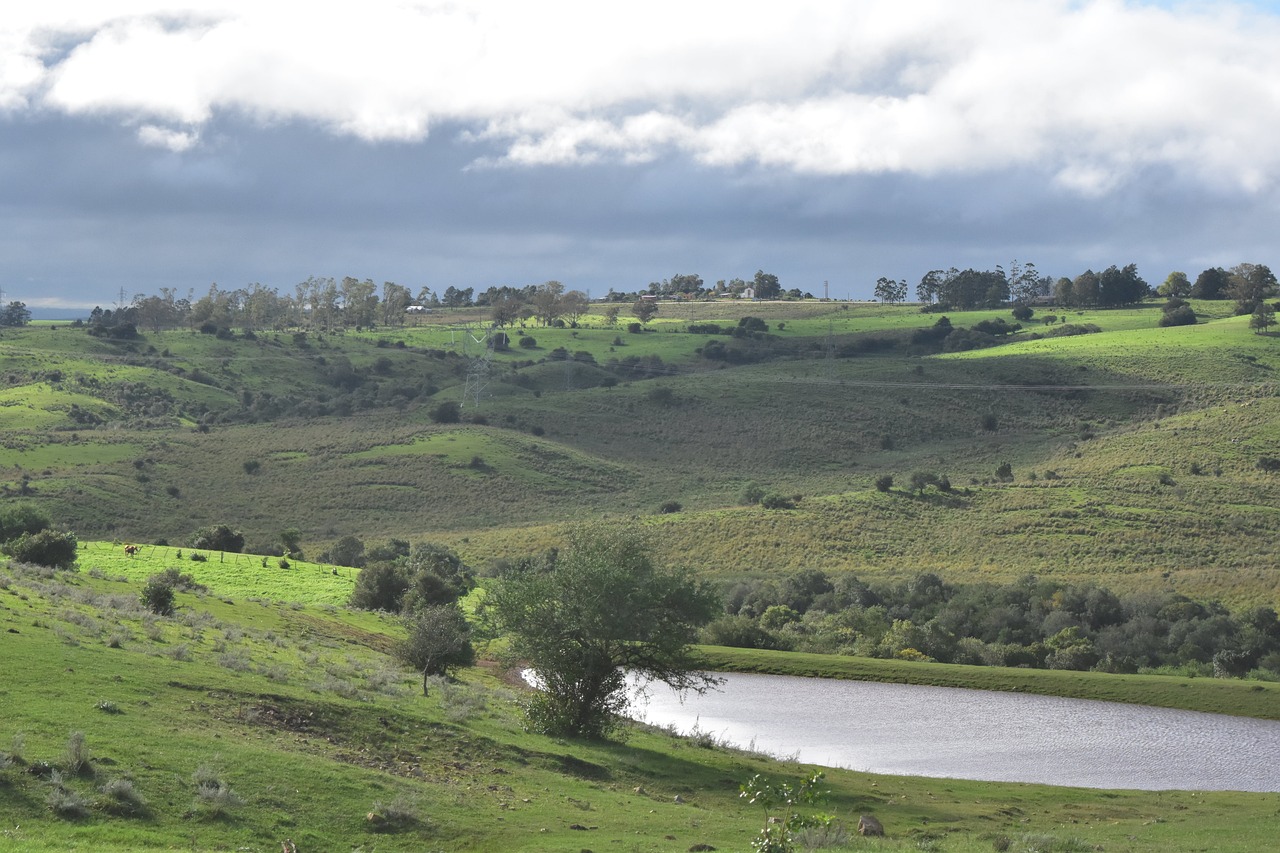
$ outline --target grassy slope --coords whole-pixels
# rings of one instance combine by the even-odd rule
[[[937,319],[900,305],[664,305],[652,332],[633,336],[590,316],[579,330],[529,328],[539,349],[497,354],[484,426],[447,427],[431,424],[426,411],[440,399],[458,399],[467,333],[441,324],[309,338],[305,349],[281,333],[230,342],[184,332],[148,333],[132,352],[73,330],[29,329],[0,339],[0,357],[15,382],[1,407],[0,488],[23,489],[81,535],[181,542],[203,524],[228,520],[265,548],[285,526],[301,528],[309,553],[350,532],[372,542],[392,536],[447,540],[478,564],[554,545],[563,522],[606,514],[626,524],[639,517],[661,528],[668,555],[726,577],[810,567],[896,575],[927,568],[955,578],[1013,577],[1029,571],[1075,577],[1103,575],[1118,588],[1170,583],[1185,591],[1241,603],[1280,602],[1270,530],[1276,523],[1276,484],[1254,466],[1280,442],[1272,373],[1279,362],[1272,338],[1250,334],[1242,318],[1224,318],[1190,328],[1155,329],[1156,308],[1069,313],[1064,319],[1103,326],[1104,334],[1017,342],[989,350],[945,356],[881,355],[826,361],[825,342],[910,331]],[[407,409],[249,424],[215,423],[208,434],[191,430],[193,413],[265,394],[309,399],[333,396],[332,371],[369,368],[381,359],[378,396],[405,383],[432,381],[445,390]],[[775,338],[751,347],[787,347],[813,356],[728,368],[692,356],[709,337],[678,333],[690,319],[731,324],[747,313],[766,317]],[[543,357],[558,346],[607,358],[656,353],[681,369],[668,378],[565,391],[565,384],[598,382],[596,368],[550,362],[514,370],[514,360]],[[176,428],[143,422],[114,391],[124,372],[171,395]],[[735,506],[744,485],[806,496],[796,511],[779,513]],[[910,497],[900,487],[917,468],[945,473],[969,495]],[[72,402],[118,420],[110,430],[71,429],[65,418]],[[900,488],[885,496],[870,487],[877,474],[894,473]],[[1013,484],[991,483],[995,467],[1008,460],[1015,470]],[[686,511],[667,518],[652,515],[667,500],[678,500]],[[950,314],[959,326],[1003,312]],[[1224,303],[1197,303],[1202,316],[1223,313]],[[980,426],[986,413],[999,418],[994,433]]]
[[[521,731],[513,693],[483,668],[464,673],[464,683],[420,695],[416,677],[391,668],[382,653],[398,633],[393,623],[327,606],[240,598],[243,581],[204,564],[183,563],[215,585],[206,596],[180,595],[181,612],[170,618],[146,617],[135,606],[139,581],[116,578],[116,571],[138,577],[173,563],[173,552],[158,550],[112,561],[113,551],[91,548],[85,557],[102,571],[52,577],[11,567],[0,576],[0,632],[7,660],[21,660],[0,686],[6,712],[0,724],[0,749],[10,752],[13,735],[20,734],[22,763],[0,772],[0,849],[109,851],[167,849],[269,851],[290,837],[300,850],[559,850],[584,848],[676,852],[698,843],[743,850],[762,817],[736,797],[737,785],[754,773],[795,781],[809,769],[637,729],[625,745],[554,741]],[[902,779],[835,770],[828,772],[829,811],[848,823],[872,811],[887,825],[890,840],[857,844],[859,850],[990,851],[994,837],[1010,836],[1017,850],[1056,843],[1070,849],[1153,851],[1262,849],[1280,828],[1272,795],[1112,792],[927,779]],[[33,770],[43,761],[58,767],[70,732],[84,732],[94,771],[66,782],[92,804],[82,819],[54,818],[45,801],[51,786]],[[192,775],[205,765],[243,797],[244,804],[219,817],[197,803]],[[286,572],[287,588],[272,580],[273,595],[320,602],[333,596],[329,575],[300,570]],[[112,815],[98,789],[114,778],[130,779],[148,803],[136,816]],[[407,803],[420,821],[394,833],[375,833],[367,817],[374,803]]]

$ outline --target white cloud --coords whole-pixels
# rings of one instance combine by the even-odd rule
[[[306,8],[283,2],[172,3],[103,1],[43,4],[0,21],[0,109],[115,115],[140,125],[139,141],[181,152],[198,143],[198,129],[220,111],[237,111],[265,122],[304,121],[370,141],[414,142],[446,122],[468,139],[501,146],[500,164],[545,166],[599,161],[642,162],[666,155],[688,155],[709,166],[752,165],[816,174],[899,172],[925,175],[1032,167],[1071,192],[1099,195],[1150,167],[1168,168],[1193,179],[1258,192],[1273,186],[1280,171],[1280,70],[1277,18],[1223,2],[1156,7],[1117,0],[970,0],[866,0],[856,3],[793,0],[792,4],[658,0],[632,7],[579,0],[455,2],[377,2]]]
[[[148,124],[139,128],[137,136],[141,143],[148,146],[164,148],[174,152],[182,152],[190,149],[198,143],[200,137],[196,133],[180,131]]]

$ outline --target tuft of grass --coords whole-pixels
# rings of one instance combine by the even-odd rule
[[[91,755],[86,743],[85,734],[80,731],[74,731],[69,735],[60,765],[66,773],[73,776],[86,775],[92,775],[94,771]]]
[[[66,819],[77,819],[87,817],[89,813],[89,802],[79,793],[69,788],[65,784],[62,776],[55,770],[51,775],[49,781],[49,789],[45,802],[48,807],[56,816]]]
[[[120,815],[135,815],[143,813],[147,810],[147,802],[131,780],[122,778],[114,778],[105,783],[99,790],[103,796],[103,807],[109,812]]]
[[[208,818],[215,818],[226,817],[245,806],[245,801],[233,788],[222,782],[197,786],[193,811]]]
[[[393,833],[412,828],[422,822],[419,809],[415,802],[402,796],[387,804],[376,800],[365,818],[371,831]]]

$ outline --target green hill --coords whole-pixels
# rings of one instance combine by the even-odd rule
[[[578,329],[531,327],[509,331],[510,351],[494,351],[480,402],[462,399],[469,364],[485,351],[479,315],[438,315],[430,325],[339,334],[144,332],[137,341],[107,341],[70,327],[23,329],[0,337],[0,359],[10,384],[0,401],[0,488],[47,507],[52,517],[84,536],[181,543],[198,527],[220,521],[239,527],[258,550],[270,550],[282,528],[298,528],[308,552],[318,552],[345,534],[372,540],[410,535],[449,542],[478,563],[527,553],[555,542],[557,525],[598,516],[663,525],[669,554],[726,578],[810,568],[889,576],[926,569],[957,578],[1004,578],[1030,572],[1073,578],[1105,575],[1123,589],[1155,582],[1237,603],[1280,603],[1273,551],[1264,532],[1275,524],[1275,476],[1257,468],[1260,459],[1280,454],[1275,414],[1276,341],[1250,332],[1246,319],[1223,316],[1223,303],[1195,303],[1206,323],[1160,330],[1154,307],[1069,313],[1061,319],[1096,333],[1044,338],[1063,323],[1029,326],[989,348],[950,353],[919,339],[938,319],[903,305],[666,305],[650,331],[635,335],[588,315]],[[791,512],[741,506],[740,495],[749,484],[802,499]],[[909,496],[903,486],[915,470],[945,474],[956,491]],[[769,331],[741,337],[687,332],[693,323],[730,330],[749,313],[766,321]],[[956,328],[1007,317],[1006,312],[950,313]],[[461,423],[436,423],[441,403],[461,403]],[[893,474],[899,487],[880,495],[872,481]],[[673,517],[654,516],[669,501],[683,509]],[[536,338],[534,349],[515,345],[521,335]],[[994,476],[1008,462],[1012,482]]]
[[[738,786],[758,772],[775,781],[796,782],[813,769],[717,746],[713,737],[679,739],[661,731],[634,728],[624,744],[554,740],[524,732],[519,715],[520,689],[507,686],[491,666],[469,670],[460,683],[436,682],[423,698],[419,676],[395,667],[385,653],[402,633],[392,619],[332,606],[350,581],[305,563],[287,569],[234,555],[181,565],[209,589],[179,594],[176,614],[156,617],[138,605],[139,578],[175,564],[177,550],[145,548],[134,558],[102,542],[84,549],[78,575],[14,566],[0,572],[0,634],[9,666],[0,692],[6,710],[0,726],[0,848],[26,851],[277,850],[287,839],[299,850],[372,850],[540,851],[618,848],[632,850],[745,849],[764,815],[738,798]],[[966,851],[1123,849],[1137,851],[1263,849],[1278,828],[1273,795],[1091,791],[881,776],[831,769],[825,811],[846,828],[871,811],[883,820],[890,839],[852,843],[852,849]],[[1124,689],[1124,676],[1093,676],[1093,690]],[[1165,679],[1183,697],[1202,693],[1193,679]]]

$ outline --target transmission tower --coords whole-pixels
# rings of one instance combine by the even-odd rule
[[[483,394],[489,383],[491,364],[494,352],[495,328],[491,327],[483,337],[477,338],[468,331],[464,333],[478,344],[484,345],[480,355],[471,358],[468,367],[468,371],[464,388],[462,405],[465,409],[468,405],[478,408]],[[464,336],[464,352],[467,345]]]

